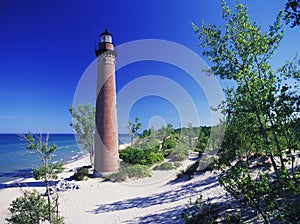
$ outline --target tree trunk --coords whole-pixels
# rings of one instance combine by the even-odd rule
[[[46,189],[46,190],[48,205],[49,218],[49,222],[52,223],[52,216],[51,205],[51,201],[49,187],[49,182],[47,178],[45,179]]]

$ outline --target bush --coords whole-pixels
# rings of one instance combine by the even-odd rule
[[[81,167],[77,169],[75,174],[73,175],[73,179],[79,181],[83,180],[87,178],[89,174],[89,172],[88,168],[82,167]]]
[[[119,157],[125,162],[132,164],[136,164],[140,163],[140,161],[144,159],[144,151],[142,149],[136,148],[128,147],[124,150],[121,150],[119,154]]]
[[[136,164],[138,165],[130,166],[126,167],[127,173],[129,178],[140,178],[151,177],[152,174],[150,168],[148,166],[144,165]]]
[[[137,148],[128,147],[124,150],[120,151],[120,157],[124,162],[132,164],[149,165],[159,162],[164,160],[164,156],[155,148],[151,150],[144,150]]]
[[[171,161],[175,161],[173,162],[178,161],[183,161],[187,159],[188,158],[185,154],[181,153],[177,154],[175,154],[171,156]]]
[[[48,203],[46,199],[44,198],[42,194],[35,190],[31,191],[24,191],[24,195],[15,199],[10,205],[9,210],[12,214],[12,216],[6,219],[7,222],[13,224],[24,224],[39,223],[49,221],[49,216]],[[55,215],[55,205],[53,202],[52,206],[53,222],[51,223],[59,224],[63,223],[63,218]]]
[[[119,168],[118,172],[110,174],[110,175],[105,176],[105,180],[106,179],[113,182],[120,182],[124,181],[128,178],[128,174],[126,168],[124,167],[120,167],[120,170]]]
[[[144,165],[137,164],[132,166],[120,167],[120,168],[118,171],[118,172],[111,174],[105,177],[106,179],[111,181],[114,182],[120,182],[124,181],[128,178],[138,179],[139,178],[151,177],[152,174],[150,169],[148,166]]]
[[[154,170],[171,170],[176,169],[176,168],[173,163],[169,162],[164,162],[166,163],[163,163],[154,167]]]
[[[24,196],[16,198],[10,205],[9,210],[12,214],[12,216],[5,220],[9,223],[23,224],[36,223],[47,220],[48,216],[48,205],[46,199],[39,193],[35,190],[31,192],[29,191],[24,191]]]
[[[163,142],[162,147],[164,149],[172,149],[176,147],[178,143],[177,139],[173,137],[169,137],[171,138],[168,138]]]
[[[164,160],[164,158],[163,154],[159,153],[151,152],[146,152],[145,155],[145,163],[142,163],[142,165],[149,165],[154,164],[156,163]]]
[[[188,150],[186,149],[176,149],[170,154],[171,160],[172,161],[182,161],[187,159],[188,157]]]

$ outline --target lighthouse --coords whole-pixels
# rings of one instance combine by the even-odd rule
[[[102,176],[117,171],[119,167],[118,140],[117,112],[116,109],[116,92],[115,69],[116,51],[114,51],[114,46],[112,40],[112,36],[106,29],[100,36],[100,41],[96,47],[95,52],[97,59],[97,75],[96,110],[95,150],[94,165],[94,176]]]

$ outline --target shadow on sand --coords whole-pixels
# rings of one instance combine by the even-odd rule
[[[143,197],[138,197],[125,200],[122,200],[107,204],[96,205],[96,208],[88,212],[99,214],[124,210],[136,208],[141,209],[145,209],[158,205],[169,204],[181,200],[185,199],[187,204],[189,199],[199,194],[197,188],[201,187],[201,191],[205,191],[218,185],[216,181],[216,176],[209,177],[201,182],[193,182],[189,181],[174,190],[167,190],[163,192]],[[174,207],[157,214],[153,214],[142,217],[137,217],[133,220],[128,221],[125,223],[184,223],[181,217],[181,213],[185,206],[179,206],[174,208]],[[173,186],[175,183],[172,183]]]

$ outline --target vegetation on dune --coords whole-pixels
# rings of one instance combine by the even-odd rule
[[[133,165],[125,166],[121,166],[118,172],[108,175],[104,178],[113,182],[120,182],[124,181],[128,178],[134,179],[138,179],[147,177],[151,177],[152,173],[150,168],[149,167],[149,166],[137,164]]]
[[[34,178],[38,180],[42,179],[44,182],[46,187],[46,191],[47,201],[41,198],[41,194],[35,191],[31,192],[28,191],[24,192],[24,196],[18,198],[12,202],[9,209],[12,213],[12,217],[6,220],[10,223],[40,223],[40,221],[48,220],[50,224],[63,223],[63,218],[59,216],[58,203],[58,194],[54,194],[54,197],[51,196],[51,192],[55,193],[54,189],[52,189],[50,185],[50,181],[58,178],[58,174],[62,172],[63,168],[61,163],[56,163],[54,164],[50,163],[51,157],[56,150],[57,149],[56,145],[49,145],[49,141],[50,135],[43,136],[42,134],[38,135],[33,135],[29,133],[28,135],[21,135],[22,139],[26,142],[28,149],[39,157],[42,163],[42,165],[38,168],[33,169]],[[38,207],[38,205],[43,206],[43,208]]]
[[[46,199],[40,193],[35,190],[31,191],[24,191],[23,196],[19,197],[12,201],[11,206],[10,204],[9,211],[11,212],[12,216],[6,219],[7,222],[13,224],[26,224],[39,223],[44,222],[48,220],[49,222],[49,216],[48,203]],[[61,217],[53,217],[51,223],[59,224],[64,222]],[[54,214],[56,210],[56,206],[53,202],[51,205],[51,212]]]
[[[256,209],[265,223],[278,222],[300,222],[299,212],[296,205],[299,204],[300,192],[300,173],[295,161],[299,154],[300,147],[299,140],[299,120],[298,116],[300,105],[299,87],[300,73],[298,59],[286,63],[276,71],[272,69],[270,62],[272,56],[279,45],[284,35],[283,22],[284,14],[280,12],[275,21],[265,33],[257,23],[251,21],[247,11],[247,7],[237,2],[234,12],[227,6],[226,2],[222,1],[223,18],[226,24],[225,28],[218,27],[214,24],[207,24],[203,22],[202,26],[193,25],[195,32],[199,35],[200,43],[204,50],[203,54],[212,62],[212,67],[207,72],[236,82],[236,86],[226,89],[226,102],[217,108],[226,112],[227,116],[225,137],[219,148],[215,164],[222,172],[219,181],[226,191],[239,201],[252,208]],[[191,217],[200,217],[199,213],[203,213],[203,209],[198,209],[198,213],[188,215]],[[193,205],[197,208],[197,202]]]
[[[142,167],[146,165],[150,171],[149,166],[159,163],[158,165],[154,166],[153,170],[169,170],[176,169],[182,165],[178,162],[188,159],[189,151],[199,151],[198,145],[201,141],[201,147],[204,152],[206,147],[204,144],[208,142],[209,128],[205,127],[196,128],[189,125],[185,130],[179,129],[175,130],[170,123],[165,127],[160,128],[162,129],[154,130],[153,128],[144,130],[142,135],[136,139],[132,146],[127,147],[127,148],[119,151],[119,156],[126,165],[120,168],[118,172],[108,176],[107,179],[114,181],[123,181],[132,176],[128,174],[128,169],[132,169],[130,167],[136,171],[137,167]],[[149,175],[142,175],[138,178],[146,177]],[[192,131],[194,136],[190,137],[191,131]],[[138,122],[137,118],[135,122]]]
[[[73,179],[79,181],[88,179],[89,175],[89,168],[83,167],[81,167],[77,169],[73,176]]]

